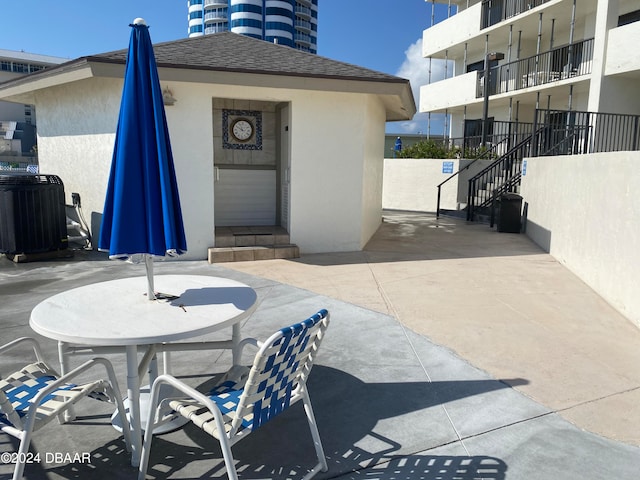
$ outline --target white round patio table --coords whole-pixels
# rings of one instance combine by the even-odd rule
[[[139,466],[142,428],[140,414],[140,379],[138,371],[138,347],[174,342],[214,332],[226,327],[233,327],[231,344],[235,363],[240,360],[236,358],[237,346],[241,339],[240,322],[251,314],[257,306],[257,296],[255,291],[243,283],[220,277],[192,275],[159,275],[154,277],[155,289],[164,299],[149,301],[147,297],[147,277],[126,278],[86,285],[57,294],[39,303],[32,311],[29,324],[35,332],[59,342],[60,353],[64,351],[66,343],[94,347],[124,347],[126,352],[127,374],[127,395],[130,403],[129,418],[132,434],[132,466]],[[66,370],[64,355],[61,353],[61,362]]]

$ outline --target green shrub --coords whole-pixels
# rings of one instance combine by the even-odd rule
[[[429,139],[423,140],[405,148],[396,154],[401,158],[431,158],[436,159],[455,158],[459,152],[458,147],[451,149],[447,145],[440,142]]]

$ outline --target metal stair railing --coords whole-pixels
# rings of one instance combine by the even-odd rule
[[[477,157],[473,159],[471,163],[460,169],[446,179],[444,181],[437,185],[437,199],[436,214],[436,218],[439,218],[440,214],[441,194],[441,190],[442,186],[457,176],[462,172],[468,169],[478,161],[484,159],[491,158],[492,155],[494,155],[498,148],[503,142],[507,142],[509,140],[504,138],[500,143],[494,144],[491,148],[483,150]]]
[[[467,221],[473,221],[476,209],[490,206],[495,199],[495,195],[514,191],[520,185],[522,169],[522,160],[525,155],[529,153],[532,141],[535,135],[531,135],[524,139],[505,154],[477,174],[468,181],[467,210]]]

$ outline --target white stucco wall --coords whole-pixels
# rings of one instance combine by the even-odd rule
[[[123,82],[113,79],[101,79],[93,81],[85,80],[37,92],[35,99],[39,113],[38,130],[38,145],[40,173],[57,175],[63,180],[67,203],[71,204],[71,192],[77,192],[81,195],[83,213],[90,224],[96,245],[99,221],[95,214],[102,213],[112,154],[119,107],[119,97]]]
[[[441,22],[434,25],[423,31],[423,56],[426,57],[439,53],[454,45],[461,44],[475,37],[479,33],[481,14],[481,2],[480,2],[461,11],[454,16],[454,20],[447,22]],[[455,23],[455,28],[452,28],[452,23]]]
[[[285,102],[291,105],[290,137],[291,173],[290,228],[291,241],[299,246],[302,253],[360,250],[381,222],[382,159],[385,111],[378,97],[366,94],[314,91],[161,81],[163,86],[169,86],[178,102],[166,110],[186,230],[188,251],[183,259],[206,259],[207,249],[214,244],[214,199],[212,98],[222,98]],[[92,78],[41,91],[36,98],[40,116],[38,139],[42,172],[59,175],[65,183],[65,191],[69,204],[71,192],[80,192],[85,217],[93,216],[92,233],[97,236],[111,160],[122,87],[122,79]]]
[[[637,288],[637,271],[640,264],[640,206],[635,196],[640,188],[640,177],[637,173],[640,157],[640,152],[614,152],[579,156],[543,157],[527,159],[527,166],[521,190],[527,209],[526,233],[535,242],[568,267],[612,305],[640,327],[640,299]]]
[[[636,48],[628,48],[629,45],[636,45],[640,44],[640,23],[636,22],[609,30],[606,54],[605,75],[610,75],[640,70],[640,51]]]
[[[482,99],[476,97],[477,82],[478,74],[474,71],[425,85],[421,86],[420,91],[420,101],[419,112],[442,111],[446,109],[474,103],[482,105]],[[456,95],[451,95],[451,92],[456,92]]]
[[[374,96],[368,96],[367,101],[367,110],[365,118],[369,120],[364,123],[363,151],[362,202],[362,223],[360,244],[362,249],[379,227],[382,221],[382,204],[384,169],[384,160],[379,153],[384,150],[385,118],[385,112],[383,107]]]
[[[97,247],[99,229],[112,155],[123,80],[98,78],[80,81],[39,92],[36,99],[40,115],[38,130],[38,140],[40,172],[59,175],[64,182],[67,202],[71,204],[71,192],[80,193],[83,212],[91,227],[95,247]],[[206,248],[212,244],[213,234],[213,219],[194,206],[213,205],[213,193],[211,183],[213,167],[210,161],[212,157],[212,147],[210,142],[202,142],[201,132],[190,128],[190,122],[197,122],[203,130],[208,124],[211,133],[211,111],[210,102],[207,116],[201,109],[191,107],[198,102],[197,98],[186,95],[181,98],[182,108],[167,107],[166,111],[186,232],[188,252],[180,258],[187,259],[206,259]],[[185,113],[191,108],[187,123]]]
[[[290,229],[291,241],[297,244],[303,253],[351,251],[360,250],[362,246],[363,223],[368,214],[363,212],[363,181],[365,177],[364,162],[364,145],[370,141],[375,141],[380,163],[384,136],[381,130],[380,141],[369,139],[370,130],[366,125],[370,120],[377,121],[381,119],[367,119],[367,114],[370,110],[368,96],[339,93],[314,92],[292,92],[291,117],[291,184]]]
[[[443,173],[443,162],[453,162],[452,172],[457,172],[459,168],[459,159],[428,159],[396,158],[384,160],[384,171],[383,206],[386,209],[433,212],[437,210],[437,185],[450,177],[452,173]],[[455,178],[442,187],[441,196],[441,209],[456,209],[458,200],[458,182]]]

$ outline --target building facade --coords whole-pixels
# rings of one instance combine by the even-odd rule
[[[318,0],[188,0],[188,36],[192,37],[227,31],[245,35],[275,43],[281,44],[304,51],[317,54],[317,36]]]
[[[34,105],[0,101],[0,169],[4,170],[10,165],[33,163],[31,159],[23,158],[33,156],[36,142],[36,134],[35,130],[36,120]],[[48,67],[66,62],[64,58],[0,49],[0,83],[42,70]]]
[[[179,188],[188,249],[182,259],[207,260],[210,248],[226,247],[215,233],[217,228],[282,227],[302,254],[361,250],[382,222],[383,149],[385,122],[412,119],[416,109],[409,80],[229,32],[155,44],[154,49],[162,89],[170,90],[173,101],[165,108]],[[62,66],[39,72],[0,85],[0,99],[34,103],[38,110],[38,152],[41,171],[58,175],[63,180],[67,194],[79,192],[85,212],[91,212],[91,235],[97,238],[112,155],[121,96],[126,49],[77,59]]]
[[[425,30],[423,34],[423,57],[430,59],[448,60],[455,65],[447,78],[421,87],[419,112],[446,113],[450,116],[450,137],[455,138],[479,136],[486,119],[485,133],[491,142],[492,130],[502,122],[533,122],[535,109],[583,111],[634,114],[640,112],[640,98],[637,87],[640,70],[640,53],[631,46],[640,41],[640,7],[637,0],[528,0],[446,0],[455,7],[449,17]],[[488,75],[487,90],[484,86],[484,74]]]
[[[423,57],[451,61],[455,66],[448,78],[422,86],[419,111],[449,114],[451,139],[464,139],[465,145],[482,146],[491,154],[480,171],[458,175],[444,187],[468,193],[456,197],[458,211],[466,211],[469,220],[479,208],[491,208],[501,192],[516,193],[522,199],[521,226],[528,237],[567,267],[640,328],[640,298],[637,294],[636,266],[640,263],[640,212],[635,198],[640,187],[640,69],[640,2],[634,0],[450,0],[450,16],[423,31]],[[474,157],[463,150],[465,160],[475,163]]]

